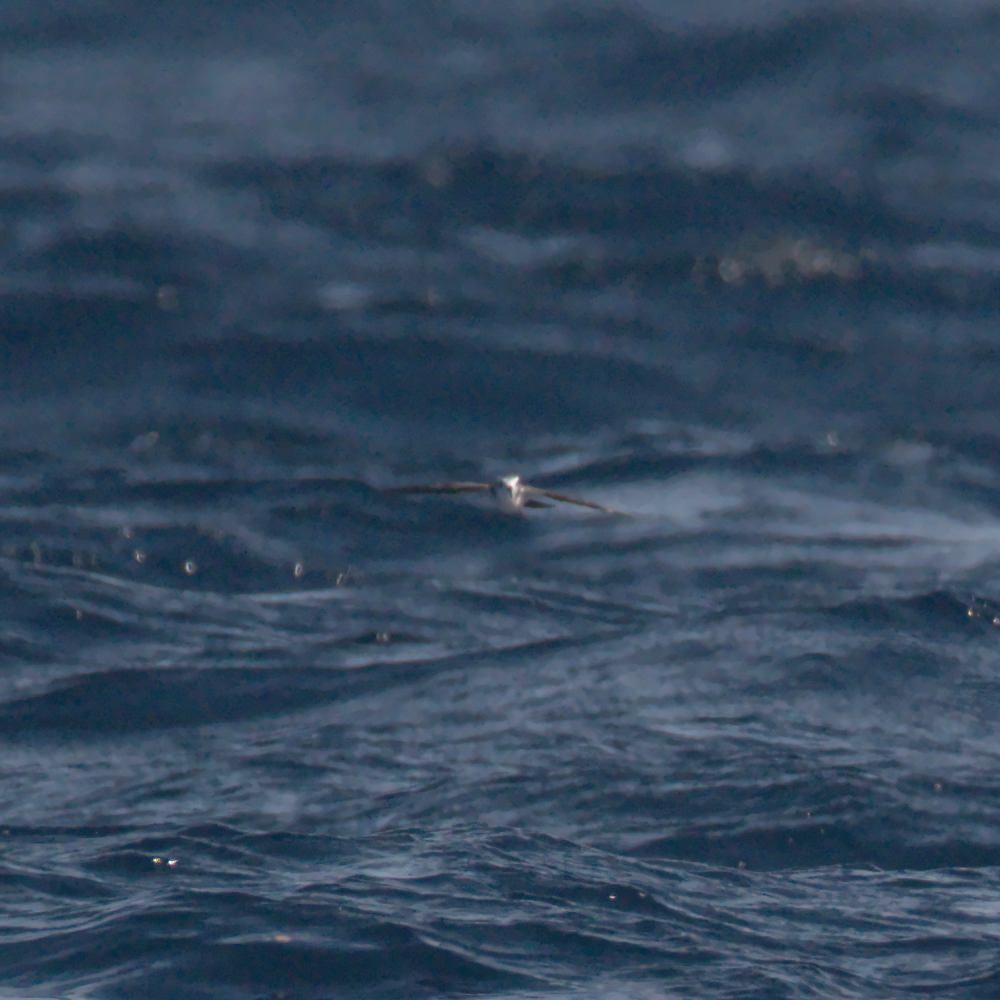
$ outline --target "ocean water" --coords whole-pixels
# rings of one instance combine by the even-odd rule
[[[0,8],[0,998],[495,998],[646,1000],[991,1000],[1000,994],[1000,9],[996,3],[495,2],[181,5],[117,0],[7,0]],[[562,505],[513,518],[467,497],[385,494],[383,488],[505,474],[627,512],[625,517]]]

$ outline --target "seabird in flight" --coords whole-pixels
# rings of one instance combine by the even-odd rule
[[[553,500],[578,505],[607,513],[629,516],[622,512],[558,492],[537,487],[522,482],[517,475],[506,475],[498,478],[492,483],[454,481],[428,485],[418,485],[389,488],[380,491],[389,494],[446,494],[477,493],[491,496],[500,510],[511,515],[523,514],[523,508],[547,508],[555,505],[533,498],[537,495]]]

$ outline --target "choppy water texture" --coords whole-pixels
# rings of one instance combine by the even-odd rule
[[[610,998],[995,998],[1000,990],[1000,604],[1000,246],[1000,9],[994,4],[509,3],[195,4],[7,1],[0,15],[0,996],[11,998],[407,998],[460,996]],[[562,506],[515,519],[461,497],[385,495],[380,487],[508,472],[636,515],[622,518]]]

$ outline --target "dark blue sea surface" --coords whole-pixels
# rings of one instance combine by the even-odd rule
[[[142,1000],[495,997],[582,1000],[994,1000],[1000,993],[1000,11],[996,2],[699,4],[660,2],[214,3],[7,0],[0,8],[0,998]],[[559,505],[510,517],[474,497],[384,493],[385,488],[505,474],[627,513]]]

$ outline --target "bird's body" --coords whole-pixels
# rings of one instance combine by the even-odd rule
[[[495,500],[498,508],[505,513],[512,514],[521,514],[526,497],[526,492],[518,476],[507,476],[498,478],[490,487],[490,494]]]
[[[477,493],[492,497],[498,509],[507,514],[523,516],[523,507],[549,507],[553,505],[534,498],[538,495],[549,499],[578,505],[612,514],[623,514],[618,511],[554,491],[532,486],[521,481],[518,475],[504,475],[489,483],[455,481],[436,484],[407,486],[385,489],[383,493],[406,494],[444,494]]]

